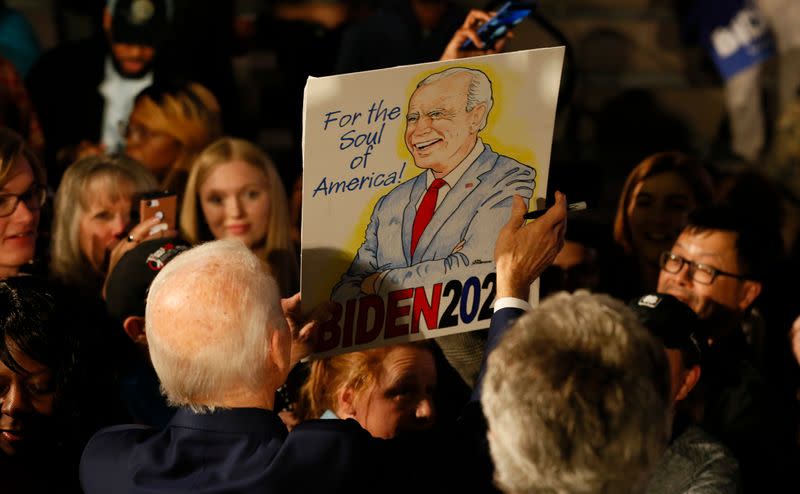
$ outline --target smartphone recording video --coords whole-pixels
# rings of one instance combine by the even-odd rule
[[[167,224],[169,230],[176,230],[177,195],[167,192],[158,192],[141,196],[139,214],[140,212],[140,222],[151,218],[161,213],[162,217],[162,222]]]
[[[466,50],[493,49],[496,42],[515,26],[528,16],[535,9],[535,2],[525,1],[508,1],[497,12],[495,16],[478,28],[477,33],[480,38],[484,43],[484,48],[479,48],[469,39],[462,44],[461,50]]]

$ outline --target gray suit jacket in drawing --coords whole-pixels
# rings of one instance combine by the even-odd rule
[[[374,209],[365,234],[365,239],[347,272],[333,290],[332,299],[341,302],[361,295],[360,285],[363,279],[374,273],[388,271],[377,289],[380,295],[405,287],[428,286],[449,278],[465,267],[480,262],[492,262],[495,242],[499,231],[508,219],[514,194],[530,200],[535,184],[535,170],[511,158],[497,154],[487,144],[484,150],[463,174],[436,209],[430,222],[420,238],[413,256],[410,247],[417,205],[426,191],[425,173],[401,184],[380,199]],[[461,240],[465,243],[459,252],[453,253],[454,248]]]

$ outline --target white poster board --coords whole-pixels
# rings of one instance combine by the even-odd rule
[[[557,47],[309,79],[305,91],[303,149],[304,154],[301,288],[304,307],[311,307],[329,299],[335,302],[334,319],[320,330],[317,352],[324,355],[487,328],[495,293],[493,254],[496,236],[509,217],[513,194],[536,199],[545,195],[564,49]]]

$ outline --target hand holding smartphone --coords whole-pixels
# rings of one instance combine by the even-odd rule
[[[484,50],[493,49],[496,42],[505,36],[512,28],[518,24],[530,14],[535,7],[535,2],[531,1],[516,1],[512,0],[503,4],[494,17],[479,27],[476,32],[485,45],[482,47],[477,47],[473,41],[468,39],[461,45],[460,49],[465,51]]]
[[[140,201],[140,210],[139,208],[140,217],[139,221],[142,222],[160,214],[162,221],[167,226],[166,230],[176,230],[177,195],[165,191],[147,194],[141,196]]]

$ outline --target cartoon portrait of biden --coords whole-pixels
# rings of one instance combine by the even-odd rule
[[[347,271],[333,290],[331,298],[339,302],[369,294],[384,294],[401,288],[430,285],[467,272],[469,265],[492,262],[495,242],[499,232],[508,219],[514,194],[530,200],[535,186],[535,170],[509,157],[498,154],[480,138],[493,105],[492,83],[483,71],[462,67],[454,67],[430,75],[419,82],[409,100],[406,114],[405,143],[415,163],[423,172],[396,187],[379,199],[372,212],[363,242]]]

